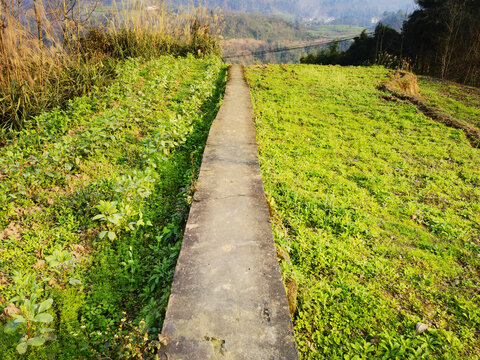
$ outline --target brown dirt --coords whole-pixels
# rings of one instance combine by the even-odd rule
[[[391,74],[390,73],[391,81],[379,85],[378,89],[388,93],[389,95],[381,97],[387,100],[394,101],[407,102],[414,105],[425,115],[433,120],[450,127],[463,130],[473,147],[480,147],[480,129],[473,126],[462,120],[457,119],[449,115],[437,108],[429,106],[421,97],[420,91],[418,87],[417,79],[415,75],[410,73],[397,71]]]
[[[45,268],[46,266],[46,262],[43,260],[38,260],[33,266],[33,268],[38,270],[39,269]]]
[[[289,307],[289,311],[292,318],[296,310],[297,304],[298,289],[298,285],[294,278],[287,278],[285,282]]]
[[[0,240],[7,239],[12,236],[15,239],[20,239],[21,237],[21,229],[19,225],[14,223],[15,222],[11,222],[3,231],[0,231]]]
[[[269,65],[263,64],[258,64],[256,65],[252,65],[251,68],[254,69],[263,70],[269,67],[267,66]]]
[[[44,210],[39,206],[30,206],[32,207],[16,208],[15,211],[18,217],[22,217],[33,213],[36,212],[40,212]]]
[[[9,277],[8,279],[7,274],[0,272],[0,289],[3,286],[5,286],[9,284],[10,284]]]
[[[292,318],[296,310],[297,305],[298,289],[298,285],[294,277],[290,275],[284,281],[286,289],[289,308],[290,314]],[[277,243],[275,245],[277,253],[277,259],[279,262],[284,261],[291,264],[291,260],[287,251]]]
[[[10,302],[6,308],[5,308],[3,312],[7,317],[9,316],[16,315],[21,313],[21,310],[14,305],[16,304],[11,303]]]
[[[276,245],[277,255],[277,259],[279,262],[284,261],[291,263],[291,261],[288,252],[282,247],[278,244],[276,242],[275,247]]]

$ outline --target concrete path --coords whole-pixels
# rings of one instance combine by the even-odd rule
[[[187,225],[177,265],[162,334],[169,335],[170,342],[163,354],[166,359],[200,360],[215,359],[283,359],[294,360],[299,359],[294,338],[287,300],[278,263],[259,165],[250,93],[241,66],[231,66],[223,104],[211,128],[204,155],[198,183]]]

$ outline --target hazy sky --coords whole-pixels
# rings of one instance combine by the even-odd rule
[[[207,5],[212,8],[219,7],[228,10],[252,12],[273,13],[286,13],[308,17],[329,16],[332,14],[340,15],[346,13],[353,13],[357,11],[361,12],[369,10],[374,10],[377,12],[403,10],[408,10],[413,11],[415,5],[414,0],[206,0]],[[169,0],[174,4],[189,2],[191,0]],[[202,3],[205,1],[199,0],[193,0]]]
[[[415,4],[414,0],[295,0],[291,1],[292,5],[297,7],[306,14],[325,15],[324,12],[340,12],[352,10],[373,9],[377,9],[380,11],[389,11],[406,10],[413,11]]]

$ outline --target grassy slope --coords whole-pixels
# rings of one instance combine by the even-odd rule
[[[226,13],[224,19],[225,25],[221,35],[227,39],[244,38],[252,38],[257,40],[274,41],[283,41],[288,40],[292,41],[307,40],[311,36],[303,25],[297,25],[293,22],[288,21],[278,17],[258,14],[236,13]]]
[[[456,84],[455,83],[427,77],[420,77],[419,81],[419,85],[422,93],[430,104],[440,108],[455,118],[466,121],[479,128],[480,128],[480,89]]]
[[[462,132],[431,121],[410,105],[388,102],[380,98],[376,85],[386,78],[387,69],[379,68],[301,66],[250,67],[247,73],[253,96],[262,172],[266,188],[274,213],[274,232],[277,243],[288,250],[292,263],[282,262],[284,278],[294,277],[299,284],[298,305],[294,318],[297,342],[303,359],[415,358],[474,359],[479,357],[480,301],[479,295],[480,205],[480,151],[472,148]],[[417,321],[429,324],[429,329],[419,336],[414,332]]]
[[[120,341],[113,335],[125,335],[133,325],[123,325],[123,330],[117,327],[124,316],[135,323],[142,317],[146,318],[152,336],[160,329],[191,195],[192,169],[197,173],[209,127],[217,111],[225,82],[225,66],[215,57],[204,59],[164,57],[145,63],[133,59],[120,68],[118,78],[106,92],[75,100],[65,112],[53,112],[40,116],[38,124],[40,131],[37,137],[36,124],[0,149],[0,226],[0,277],[0,310],[7,306],[10,298],[27,288],[13,278],[15,270],[24,274],[34,274],[41,300],[52,297],[54,321],[48,325],[54,329],[58,339],[27,353],[30,359],[58,358],[70,359],[91,353],[94,358],[101,352],[114,354]],[[97,206],[102,201],[117,202],[115,213],[125,216],[116,224],[96,221],[91,218],[102,212]],[[15,344],[21,333],[8,336],[0,330],[0,359],[16,359]],[[65,268],[66,278],[47,259],[56,249],[78,262]],[[116,239],[100,238],[99,232],[108,228],[116,234]],[[80,279],[81,285],[71,285],[68,278]]]

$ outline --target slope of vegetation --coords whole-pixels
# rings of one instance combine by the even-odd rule
[[[277,16],[271,16],[259,14],[237,13],[228,13],[224,15],[224,27],[222,31],[222,36],[227,39],[242,38],[252,38],[258,40],[264,40],[268,42],[281,41],[309,41],[321,38],[326,38],[333,39],[344,36],[360,34],[364,29],[363,27],[346,25],[312,24],[306,25],[297,21],[289,21]]]
[[[98,359],[153,358],[152,351],[160,345],[159,333],[190,201],[208,130],[218,109],[225,82],[226,68],[216,56],[202,59],[166,56],[150,61],[130,59],[117,69],[117,78],[106,91],[95,91],[91,96],[76,98],[65,109],[44,113],[28,122],[22,131],[12,133],[2,141],[0,153],[0,296],[1,324],[7,324],[0,331],[0,356],[1,360],[16,359],[25,351],[28,359],[60,359],[93,358]]]
[[[286,283],[298,282],[298,305],[293,317],[298,345],[303,359],[439,359],[480,358],[480,298],[479,258],[480,242],[480,152],[470,145],[462,131],[446,127],[427,118],[411,105],[386,101],[375,87],[387,78],[387,70],[380,67],[359,68],[298,65],[294,66],[259,66],[248,68],[247,75],[253,98],[262,172],[266,190],[273,212],[273,227],[277,244],[289,253],[281,265]]]
[[[225,25],[222,34],[226,39],[239,38],[252,38],[258,40],[272,41],[287,40],[296,41],[309,39],[311,36],[304,25],[286,20],[276,16],[270,16],[259,14],[235,13],[227,13],[224,17]]]
[[[322,25],[320,24],[316,25],[312,25],[307,26],[307,27],[312,36],[316,38],[324,38],[333,39],[350,36],[351,35],[357,35],[361,33],[365,28],[360,26],[340,25]]]

